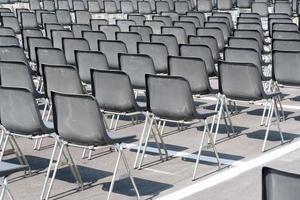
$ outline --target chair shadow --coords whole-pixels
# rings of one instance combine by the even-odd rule
[[[221,121],[219,127],[218,134],[227,134],[229,132],[231,135],[232,131],[230,126],[228,126],[228,127],[224,124],[221,123],[225,123]],[[246,130],[249,129],[248,127],[238,126],[233,125],[234,129],[235,132],[237,133],[241,133]],[[214,129],[215,131],[215,127],[214,125]],[[210,125],[211,127],[211,124]]]
[[[183,151],[189,148],[181,146],[170,144],[165,144],[166,147],[168,151]],[[155,142],[148,142],[148,146],[147,147],[157,148],[157,146]],[[159,152],[155,153],[156,152],[147,152],[147,150],[145,154],[149,155],[153,155],[154,156],[159,155]],[[137,152],[137,149],[130,149],[131,152]],[[164,150],[162,145],[160,145],[162,153],[164,153]]]
[[[109,172],[92,168],[79,165],[77,165],[79,172],[82,178],[83,183],[94,183],[98,181],[98,180],[112,175],[112,172]],[[76,181],[72,173],[70,168],[67,166],[64,167],[59,169],[58,170],[55,178],[59,180],[71,183],[76,183]],[[53,172],[53,170],[51,173],[51,177]]]
[[[29,155],[27,155],[25,156],[28,161],[29,164],[31,168],[31,170],[36,171],[42,171],[48,168],[50,160],[42,157],[38,157]],[[17,158],[13,157],[15,158],[11,158],[7,160],[5,160],[5,161],[16,164],[20,164]]]
[[[152,196],[146,199],[152,199],[160,194],[160,192],[161,192],[170,188],[174,186],[173,185],[165,183],[149,180],[138,178],[134,178],[136,184],[139,189],[140,196],[145,196],[149,195]],[[125,178],[115,182],[113,193],[115,193],[128,196],[136,196],[136,194],[129,178]],[[109,189],[111,182],[106,182],[105,184],[104,182],[102,189],[105,191],[109,191]]]
[[[236,105],[237,111],[238,111],[240,112],[249,108],[248,106],[244,106]],[[213,105],[205,106],[203,107],[206,109],[211,110],[215,110],[215,104],[211,104]],[[232,105],[227,105],[230,113],[231,109],[233,111],[235,111],[235,107],[233,105],[231,106]]]
[[[248,115],[252,115],[259,116],[261,117],[263,113],[263,109],[262,108],[258,108],[260,109],[257,109],[246,112]],[[294,114],[294,112],[286,111],[284,111],[285,118],[286,117],[287,117],[293,114]],[[279,111],[280,113],[281,115],[281,111]],[[267,111],[266,114],[267,116]]]
[[[266,130],[265,129],[262,129],[249,133],[246,134],[248,138],[263,140],[264,140]],[[278,131],[272,131],[270,130],[267,141],[281,141],[280,135]],[[300,137],[300,135],[291,133],[283,132],[284,141],[285,140],[294,140],[296,138]]]

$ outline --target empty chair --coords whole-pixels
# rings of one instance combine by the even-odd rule
[[[39,26],[43,26],[42,21],[42,14],[45,13],[51,13],[49,11],[41,9],[37,9],[39,10],[35,10],[35,12],[37,20]]]
[[[186,12],[190,11],[190,9],[187,1],[175,1],[174,4],[175,12],[179,14],[186,14]]]
[[[63,43],[62,39],[65,38],[74,38],[74,35],[72,31],[68,30],[52,30],[51,32],[51,36],[53,44],[53,47],[61,49],[63,49]]]
[[[259,18],[252,16],[254,17],[243,16],[242,18],[241,16],[237,18],[237,23],[257,23],[262,24],[261,21],[260,16]]]
[[[161,34],[161,27],[165,26],[165,23],[163,21],[159,20],[145,20],[144,23],[145,27],[146,26],[152,27],[151,28],[154,34]]]
[[[126,46],[124,42],[120,41],[104,40],[100,40],[98,44],[99,44],[99,50],[103,53],[104,53],[107,59],[109,66],[109,68],[113,69],[118,70],[120,69],[118,55],[120,53],[128,53],[127,47]]]
[[[72,169],[76,169],[75,177],[80,187],[83,187],[82,180],[78,170],[69,151],[69,147],[73,147],[90,148],[94,149],[98,147],[109,146],[114,146],[117,152],[119,153],[114,172],[107,199],[109,200],[114,187],[115,179],[121,156],[126,168],[126,172],[130,174],[130,179],[135,189],[136,193],[139,199],[139,193],[129,169],[127,160],[126,160],[121,143],[130,141],[135,136],[125,135],[120,136],[107,132],[106,129],[103,117],[100,111],[100,107],[96,99],[91,96],[85,95],[76,95],[53,93],[52,99],[54,112],[54,126],[57,133],[60,137],[58,142],[57,139],[55,147],[57,147],[57,142],[62,143],[60,153],[58,156],[56,163],[60,162],[61,154],[66,150],[68,157],[72,162]],[[55,178],[58,166],[57,164],[53,173],[50,184],[47,190],[46,197],[44,197],[45,191],[50,174],[50,166],[48,169],[42,193],[42,198],[48,198],[51,191],[53,181]],[[78,122],[78,118],[82,118],[88,121],[87,122],[83,121]],[[54,158],[51,158],[49,165],[52,166]],[[88,134],[82,135],[83,131],[88,131]],[[67,116],[71,114],[71,118]],[[83,106],[77,106],[79,105],[85,105]]]
[[[66,29],[60,24],[56,24],[48,23],[49,24],[45,24],[45,31],[46,35],[49,39],[53,39],[51,37],[51,31],[54,30],[68,30]]]
[[[41,9],[40,1],[38,0],[29,0],[29,6],[30,10],[34,10]]]
[[[81,80],[86,83],[89,84],[91,83],[91,69],[102,70],[109,70],[108,62],[107,61],[106,57],[103,53],[96,51],[83,51],[77,50],[75,51],[76,65],[78,68],[79,75]]]
[[[234,30],[234,37],[243,38],[253,38],[257,40],[259,44],[259,48],[263,50],[264,49],[263,46],[263,39],[261,38],[261,34],[256,30],[251,30],[244,29],[240,30]]]
[[[239,14],[239,18],[256,18],[259,22],[261,19],[261,15],[260,17],[259,13],[252,12],[250,13],[241,13]]]
[[[209,16],[208,18],[208,22],[221,22],[226,24],[231,34],[232,30],[232,27],[229,19],[227,18],[229,17],[224,16],[220,16],[212,15],[214,16]]]
[[[252,0],[237,0],[236,4],[237,2],[237,7],[240,8],[250,8],[251,6]]]
[[[202,59],[205,63],[205,64],[207,71],[208,76],[212,77],[217,75],[217,72],[214,63],[213,57],[211,51],[209,47],[205,45],[185,45],[183,44],[179,46],[180,50],[180,56],[187,57],[191,57],[198,58]]]
[[[118,11],[117,7],[116,2],[112,1],[107,1],[105,0],[104,3],[104,7],[105,13],[118,13]]]
[[[228,42],[228,46],[230,47],[245,48],[250,48],[254,49],[260,54],[262,53],[263,49],[260,49],[259,44],[259,42],[254,38],[242,38],[234,37],[230,37]]]
[[[268,7],[267,3],[261,2],[253,2],[251,6],[251,12],[253,13],[257,13],[262,17],[267,17],[268,15]]]
[[[20,44],[19,45],[19,40],[14,36],[0,36],[0,46],[8,46],[12,45],[15,46],[19,46]]]
[[[143,24],[144,26],[144,22],[146,19],[147,18],[143,15],[133,14],[129,14],[128,16],[127,14],[127,19],[130,20],[131,20],[135,21],[136,25],[142,26]]]
[[[86,6],[85,6],[83,1],[81,0],[73,0],[73,10],[75,11],[82,10],[86,10]]]
[[[242,30],[244,29],[249,30],[256,30],[260,33],[262,40],[264,37],[263,29],[260,23],[244,23],[246,22],[240,23],[241,22],[237,23],[237,29]]]
[[[170,11],[170,7],[168,2],[166,1],[155,1],[155,5],[156,9],[155,9],[157,13],[166,12]]]
[[[147,26],[143,26],[133,25],[134,26],[129,26],[129,28],[130,32],[134,32],[139,33],[142,38],[142,41],[147,42],[151,41],[150,40],[150,36],[153,32],[151,28],[152,27]]]
[[[296,39],[296,40],[300,39],[300,32],[298,31],[276,31],[276,30],[272,32],[273,39]]]
[[[197,11],[202,12],[212,12],[213,8],[213,5],[211,0],[197,0]]]
[[[234,25],[232,16],[230,12],[226,12],[222,11],[224,12],[214,12],[211,14],[215,17],[226,17],[229,21],[230,27],[232,31],[234,29]]]
[[[138,53],[147,55],[151,57],[154,64],[154,69],[156,73],[165,73],[166,75],[168,68],[168,50],[167,48],[164,44],[160,43],[150,42],[152,43],[143,42],[139,42],[137,46],[138,46]]]
[[[151,14],[153,11],[151,7],[150,2],[146,1],[138,1],[137,4],[138,2],[137,6],[138,4],[138,12],[141,14]]]
[[[21,32],[21,31],[18,20],[16,17],[8,16],[4,17],[3,15],[2,20],[2,26],[4,27],[8,27],[13,29],[15,33],[16,34],[20,34]]]
[[[49,48],[41,47],[37,47],[36,50],[37,66],[37,70],[40,75],[42,75],[42,65],[66,65],[67,63],[64,53],[61,49],[55,48]]]
[[[90,22],[91,29],[94,31],[98,31],[99,29],[99,25],[108,25],[108,20],[104,19],[91,19]]]
[[[228,99],[244,101],[252,101],[263,100],[267,101],[271,104],[270,118],[268,119],[266,131],[262,148],[264,152],[266,143],[268,138],[269,130],[272,120],[275,111],[276,122],[281,139],[282,144],[284,141],[279,122],[279,117],[277,105],[279,92],[269,92],[266,94],[263,87],[261,78],[258,67],[251,63],[239,63],[223,62],[219,62],[219,87],[221,94],[225,95]]]
[[[84,39],[78,38],[63,38],[63,48],[67,62],[67,63],[71,65],[75,65],[76,63],[75,55],[75,51],[78,50],[89,51],[90,49],[88,42]]]
[[[273,39],[272,42],[272,50],[276,50],[291,51],[300,51],[300,40],[286,39]]]
[[[100,13],[101,11],[100,3],[97,1],[92,0],[88,0],[87,3],[88,11],[91,13]]]
[[[219,28],[211,28],[205,27],[207,28],[197,28],[197,35],[200,36],[213,36],[217,41],[218,47],[220,52],[222,51],[225,45],[225,42],[223,33],[221,29]]]
[[[217,28],[221,29],[222,32],[224,37],[224,42],[226,43],[228,42],[228,38],[231,34],[231,32],[227,24],[222,22],[205,22],[205,28]]]
[[[38,27],[38,23],[37,22],[35,13],[29,12],[23,12],[19,13],[21,14],[21,22],[22,28],[36,28]]]
[[[217,0],[217,9],[220,10],[231,10],[233,6],[233,4],[232,0]]]
[[[276,30],[277,31],[298,31],[298,26],[296,24],[292,23],[273,23],[272,26],[272,31]]]
[[[162,21],[165,25],[166,26],[172,26],[172,18],[168,16],[164,16],[154,15],[152,17],[152,21]]]
[[[133,20],[119,19],[118,19],[117,18],[116,23],[119,27],[122,32],[129,32],[129,26],[133,25],[137,25],[136,24]]]
[[[265,200],[276,200],[283,199],[292,200],[297,199],[299,195],[299,191],[297,187],[299,184],[300,179],[300,175],[288,172],[270,168],[268,167],[263,167],[262,170],[262,199]]]
[[[42,26],[45,27],[45,24],[50,23],[54,24],[58,24],[58,21],[55,13],[41,13],[41,16]]]
[[[148,74],[155,74],[154,64],[152,59],[150,56],[143,54],[119,54],[119,62],[121,71],[125,72],[129,77],[131,81],[132,85],[133,88],[139,90],[144,90],[146,89],[145,80],[145,75]]]
[[[10,35],[11,36],[15,36],[14,30],[12,28],[6,27],[0,27],[0,35],[9,36]]]
[[[161,15],[164,16],[169,16],[172,20],[173,21],[178,21],[179,19],[179,14],[176,12],[171,12],[173,11],[169,12],[162,12]]]
[[[29,66],[28,61],[24,53],[24,50],[19,46],[0,46],[0,61],[11,61],[22,62]]]
[[[274,5],[274,12],[277,13],[284,13],[290,15],[288,16],[292,16],[292,9],[291,5],[289,1],[276,1]]]
[[[43,5],[43,9],[47,10],[51,12],[55,11],[55,2],[51,0],[43,0],[42,3]]]
[[[76,10],[75,13],[75,23],[78,24],[85,24],[89,25],[90,23],[91,15],[89,11],[83,10]]]
[[[57,3],[57,5],[58,9],[63,10],[69,10],[70,11],[71,10],[70,5],[68,1],[69,0],[58,0]]]
[[[99,30],[105,33],[107,39],[110,40],[115,40],[115,36],[116,32],[120,32],[121,31],[119,26],[115,25],[100,25],[99,28]]]
[[[170,34],[168,35],[166,34],[162,35],[156,34],[152,34],[151,37],[151,42],[161,43],[165,45],[167,47],[168,53],[169,55],[174,56],[178,56],[179,54],[179,48],[177,40],[175,36]]]
[[[184,29],[187,36],[194,35],[196,35],[196,27],[193,22],[187,21],[173,21],[173,25],[176,27],[182,27]]]
[[[29,57],[32,62],[36,63],[37,59],[36,58],[36,48],[39,47],[45,47],[49,48],[52,47],[52,43],[50,39],[46,38],[36,37],[28,37],[27,39],[28,49]]]
[[[192,124],[202,122],[204,122],[205,126],[201,141],[195,166],[193,176],[193,180],[195,177],[205,135],[207,134],[210,139],[212,139],[212,134],[208,131],[208,125],[206,119],[211,116],[215,114],[215,112],[197,112],[190,87],[190,86],[187,80],[181,77],[175,76],[166,76],[150,75],[146,75],[146,82],[147,104],[147,108],[153,115],[150,122],[150,129],[153,125],[157,126],[158,121],[162,121],[160,120],[175,122],[186,124]],[[220,164],[218,154],[214,145],[212,143],[213,150],[220,168]],[[158,137],[163,145],[167,158],[168,156],[167,151],[162,137]],[[147,147],[149,138],[150,131],[149,131],[145,140],[144,148]],[[144,149],[139,163],[139,167],[141,167],[145,152],[145,148]],[[159,130],[157,135],[161,134]],[[153,132],[155,138],[156,136]]]
[[[72,32],[74,33],[74,37],[77,38],[82,38],[82,32],[85,31],[91,31],[91,29],[89,25],[83,24],[72,24]]]
[[[268,22],[269,22],[268,26],[270,37],[271,35],[273,31],[272,32],[273,24],[276,23],[293,23],[291,19],[289,18],[269,18]]]
[[[213,59],[215,63],[220,59],[220,55],[217,40],[212,36],[189,36],[188,39],[188,43],[191,44],[197,44],[209,46],[210,49],[212,53]]]
[[[116,39],[120,41],[124,42],[128,50],[128,53],[137,53],[137,43],[142,41],[142,37],[137,33],[133,32],[117,32],[116,35]]]
[[[137,10],[135,9],[133,4],[132,1],[123,1],[119,2],[121,3],[121,12],[125,14],[128,14],[136,12]]]
[[[186,44],[187,42],[187,35],[184,28],[180,27],[170,27],[164,26],[166,27],[162,27],[162,34],[171,34],[175,36],[177,40],[178,44]]]
[[[179,16],[179,21],[186,22],[191,22],[193,23],[195,27],[199,27],[203,26],[204,22],[205,21],[200,21],[200,19],[196,16]]]
[[[19,165],[11,163],[0,161],[0,175],[3,180],[1,184],[1,186],[3,187],[2,190],[3,198],[6,191],[11,198],[13,198],[13,196],[8,188],[8,179],[7,181],[8,176],[9,176],[17,172],[19,172],[27,169],[28,167],[25,165]]]
[[[106,40],[106,36],[103,32],[99,31],[83,31],[82,34],[83,37],[82,38],[86,39],[88,42],[91,50],[94,51],[98,51],[98,40]]]

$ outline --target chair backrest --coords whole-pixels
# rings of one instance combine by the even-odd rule
[[[224,42],[227,43],[228,41],[228,37],[230,36],[230,32],[229,28],[226,23],[222,22],[205,22],[204,26],[206,27],[204,28],[218,28],[222,31],[224,39]]]
[[[189,17],[197,17],[199,22],[199,27],[202,27],[204,26],[204,23],[206,20],[205,14],[203,12],[195,11],[190,11],[186,13],[186,17],[184,16],[180,16],[179,19],[180,21],[182,17],[182,20],[196,21],[192,18],[186,18]],[[197,25],[196,25],[195,23],[196,27],[198,27]],[[198,22],[193,22],[196,23]]]
[[[170,7],[168,2],[166,1],[155,1],[155,5],[156,9],[155,9],[157,13],[165,12],[168,11],[166,12],[170,11]]]
[[[266,167],[263,167],[262,172],[262,200],[274,200],[287,199],[291,200],[296,199],[299,197],[300,193],[298,187],[300,180],[300,175],[274,169]]]
[[[245,101],[258,100],[263,99],[263,88],[260,74],[258,69],[255,65],[250,63],[224,62],[219,62],[219,91],[223,94],[228,98],[238,100],[247,100]]]
[[[9,132],[25,135],[35,135],[43,133],[45,129],[46,129],[42,120],[41,115],[39,110],[35,99],[32,93],[28,89],[22,88],[4,87],[0,87],[0,111],[1,123]]]
[[[195,109],[191,91],[190,86],[187,80],[181,77],[171,76],[150,75],[146,74],[146,86],[147,106],[147,110],[152,113],[156,116],[164,119],[175,120],[192,120]]]
[[[271,25],[273,26],[272,28],[273,32],[275,30],[283,31],[281,30],[292,31],[296,31],[298,30],[298,26],[294,23],[276,23],[276,22]]]
[[[162,34],[170,34],[175,36],[177,40],[178,44],[186,44],[187,42],[187,35],[184,28],[180,27],[171,26],[169,27],[166,26],[161,28],[162,32]]]
[[[75,51],[76,65],[78,68],[80,78],[83,82],[90,83],[91,83],[91,76],[90,71],[91,69],[104,70],[109,70],[108,62],[107,61],[106,56],[102,53],[98,51]]]
[[[167,48],[168,50],[168,54],[172,56],[178,56],[179,54],[179,46],[177,40],[175,36],[170,34],[168,35],[166,34],[162,35],[156,34],[152,34],[151,37],[151,42],[155,42],[164,44]]]
[[[99,30],[105,33],[107,39],[110,40],[115,40],[115,34],[116,32],[120,32],[122,30],[118,27],[120,26],[115,25],[111,25],[111,24],[109,25],[99,25]]]
[[[258,18],[254,16],[252,18],[251,14],[250,16],[242,16],[241,18],[241,16],[237,18],[237,23],[257,23],[262,24],[260,17]]]
[[[68,142],[77,144],[90,146],[93,145],[106,145],[109,141],[102,115],[98,104],[96,99],[89,95],[80,95],[70,94],[54,93],[54,91],[52,96],[53,108],[53,115],[54,127],[57,134],[64,140]]]
[[[187,44],[185,45],[181,45],[179,46],[180,50],[180,56],[189,57],[199,58],[203,60],[205,63],[206,68],[209,76],[216,76],[217,72],[216,71],[214,62],[212,54],[210,49],[209,46],[205,45],[193,45]]]
[[[27,37],[27,41],[28,47],[29,57],[32,62],[37,62],[36,55],[36,48],[38,47],[42,47],[49,48],[53,47],[52,44],[51,40],[47,38],[41,37]]]
[[[154,15],[152,16],[152,20],[157,21],[162,21],[165,25],[166,26],[172,26],[172,21],[171,17],[167,16],[162,16],[156,15],[158,16]],[[160,31],[161,33],[161,30]]]
[[[92,92],[95,97],[99,103],[101,109],[105,111],[116,112],[132,112],[136,111],[137,106],[129,76],[125,73],[120,71],[109,71],[97,70],[91,69],[92,81]],[[117,99],[116,97],[117,94]]]
[[[152,27],[151,28],[154,34],[161,34],[161,27],[165,26],[165,23],[161,20],[145,20],[144,23],[145,27],[146,26]]]
[[[0,46],[7,46],[11,45],[16,46],[20,46],[18,38],[17,38],[14,36],[0,36]]]
[[[47,23],[46,25],[45,23],[45,30],[46,36],[50,39],[52,39],[51,35],[51,31],[54,30],[67,30],[69,29],[65,29],[63,25],[54,23],[55,24],[51,23]]]
[[[125,72],[130,78],[132,85],[134,89],[145,89],[145,74],[155,74],[154,62],[150,56],[143,54],[119,54],[119,62],[121,71]]]
[[[257,13],[262,17],[267,17],[268,15],[268,7],[267,3],[261,2],[253,2],[251,6],[251,12],[253,13]]]
[[[162,43],[157,43],[153,42],[149,43],[141,42],[139,43],[138,44],[138,53],[143,54],[145,54],[151,57],[154,63],[155,72],[158,73],[167,73],[168,65],[168,50],[166,46]]]
[[[66,65],[67,63],[64,53],[61,49],[55,48],[51,48],[40,47],[36,48],[36,54],[37,66],[37,70],[40,75],[42,74],[42,66],[43,64],[50,65]]]
[[[134,32],[117,32],[116,35],[116,39],[125,43],[128,51],[130,53],[137,53],[137,43],[142,41],[142,38],[138,33]]]
[[[218,10],[231,10],[233,6],[233,4],[232,0],[217,0],[217,6]]]
[[[197,11],[202,12],[212,12],[213,8],[212,1],[210,0],[197,0]]]
[[[63,50],[63,38],[74,38],[74,33],[72,31],[68,30],[53,30],[51,31],[51,35],[53,46],[53,47],[58,48]]]
[[[79,75],[77,70],[76,67],[68,65],[49,65],[43,64],[42,67],[42,71],[44,87],[45,92],[46,96],[50,99],[51,95],[51,91],[66,93],[79,94],[83,94],[83,89]]]
[[[219,50],[220,51],[222,51],[225,45],[225,42],[223,33],[221,29],[219,28],[209,28],[205,27],[207,28],[197,28],[197,35],[200,36],[214,36],[212,37],[216,38]]]
[[[16,13],[15,11],[16,15],[17,18],[19,23],[21,23],[21,13],[24,12],[32,12],[28,9],[24,8],[17,8],[15,9]],[[7,12],[12,12],[9,10],[11,9],[7,10]],[[3,13],[1,10],[0,12]]]
[[[289,51],[273,50],[272,53],[272,75],[275,80],[279,83],[289,85],[299,85],[300,83],[299,75],[300,71],[300,51]]]
[[[133,5],[132,1],[122,1],[120,2],[121,4],[121,11],[122,13],[127,14],[134,13],[136,10]]]
[[[0,35],[8,36],[8,35],[13,36],[17,35],[15,34],[13,29],[8,27],[0,27]]]
[[[237,2],[237,7],[240,8],[250,8],[251,6],[252,0],[237,0],[236,4]]]
[[[292,7],[289,1],[276,1],[274,5],[274,12],[277,13],[284,13],[290,15],[288,16],[292,16]]]
[[[243,29],[241,30],[234,30],[234,37],[243,38],[252,38],[256,39],[259,43],[260,50],[261,49],[263,49],[263,38],[262,40],[261,35],[257,30],[253,30]]]
[[[107,39],[105,34],[103,32],[99,31],[83,31],[82,33],[83,37],[81,37],[88,41],[90,48],[93,51],[98,51],[98,40],[105,40]]]
[[[263,29],[261,24],[256,22],[257,23],[249,22],[251,23],[247,22],[240,22],[238,23],[237,24],[237,29],[244,30],[244,29],[249,30],[257,30],[260,34],[262,39],[263,37],[264,39],[264,34]]]
[[[232,14],[230,12],[226,12],[222,11],[223,12],[214,12],[213,11],[212,16],[217,17],[225,17],[229,20],[230,26],[233,31],[234,27],[234,24]]]
[[[169,69],[168,70],[168,74],[172,76],[177,76],[184,77],[189,83],[193,94],[209,94],[211,91],[211,87],[209,81],[205,63],[202,59],[197,58],[183,57],[176,57],[170,56],[168,62]]]
[[[185,30],[186,36],[195,35],[196,35],[196,27],[194,23],[189,21],[173,21],[173,25],[178,27],[182,27]]]
[[[230,32],[231,34],[232,29],[230,21],[228,17],[224,16],[220,16],[212,15],[214,16],[209,16],[208,18],[208,22],[221,22],[226,24],[228,28],[228,29]]]
[[[144,20],[145,22],[146,18],[144,15],[133,14],[129,14],[127,17],[127,19],[135,21],[136,25],[137,25],[141,26],[144,25]]]
[[[300,39],[296,40],[292,39],[273,39],[272,42],[272,50],[276,50],[291,51],[300,51]]]
[[[200,19],[196,16],[192,16],[192,15],[190,16],[179,16],[179,21],[187,22],[191,22],[193,23],[195,27],[199,27],[203,26],[204,22],[205,21],[200,21]]]
[[[130,26],[129,27],[130,32],[136,32],[140,34],[142,38],[142,41],[145,42],[149,42],[150,40],[150,35],[154,33],[153,32],[151,28],[152,27],[147,26],[143,26],[134,25]]]
[[[123,19],[118,19],[117,18],[116,23],[119,27],[122,32],[129,32],[129,26],[134,25],[136,25],[135,21],[131,20]]]
[[[1,16],[2,26],[4,27],[8,27],[13,29],[16,34],[20,34],[21,32],[20,26],[17,18],[13,16],[3,16],[2,18]]]
[[[75,23],[78,24],[84,24],[89,25],[90,23],[91,15],[89,11],[85,10],[76,10],[75,13]]]
[[[104,4],[105,13],[117,13],[118,11],[117,7],[116,2],[112,1],[107,1],[105,0],[104,3]]]
[[[75,51],[78,50],[89,51],[90,49],[88,42],[84,39],[78,38],[63,38],[63,47],[66,59],[68,64],[73,65],[77,64],[76,63],[75,55]]]
[[[102,25],[108,25],[108,20],[104,19],[91,19],[90,21],[91,29],[94,31],[99,31],[99,26]]]
[[[54,12],[55,10],[55,2],[51,0],[43,0],[42,3],[43,4],[43,8],[51,12]]]
[[[59,24],[64,25],[71,25],[72,23],[71,14],[70,16],[70,11],[66,9],[56,9],[55,11],[57,19]]]
[[[35,13],[31,12],[21,12],[21,22],[22,28],[36,28],[38,27],[38,23],[37,22]]]
[[[118,57],[119,52],[120,53],[128,53],[127,47],[126,46],[124,42],[115,40],[99,40],[98,45],[99,43],[99,50],[103,53],[104,53],[107,59],[109,66],[109,68],[113,69],[118,70],[120,69]]]
[[[29,67],[28,60],[24,54],[24,50],[19,46],[0,46],[0,61],[14,61],[26,63]]]
[[[190,11],[190,9],[187,1],[175,1],[174,4],[175,12],[179,14],[186,14],[186,12]]]
[[[152,12],[152,10],[150,2],[146,1],[138,1],[137,4],[138,2],[137,6],[138,4],[138,12],[141,14],[151,14]]]
[[[209,46],[210,50],[211,50],[214,61],[215,62],[217,62],[219,60],[220,56],[217,40],[212,36],[189,36],[188,39],[188,43],[191,44],[197,44]]]
[[[82,32],[85,31],[91,31],[91,27],[89,25],[85,24],[73,24],[72,27],[72,32],[74,33],[74,37],[77,38],[82,38]]]
[[[250,48],[254,49],[259,53],[260,53],[264,50],[259,48],[259,42],[254,38],[242,38],[234,37],[230,37],[228,42],[228,46],[230,47],[245,48]]]
[[[275,29],[272,33],[273,39],[296,39],[296,40],[300,39],[300,32],[298,31],[275,31]]]
[[[41,13],[41,16],[42,26],[45,27],[45,24],[50,23],[58,24],[58,21],[55,13]]]
[[[99,13],[101,12],[101,8],[105,8],[103,7],[101,7],[100,2],[92,0],[88,0],[87,3],[88,11],[91,13]]]
[[[269,18],[268,23],[268,27],[270,36],[272,36],[273,28],[273,24],[275,23],[279,23],[283,24],[284,23],[289,23],[287,24],[293,23],[291,19],[289,18]]]
[[[28,66],[25,63],[21,62],[16,62],[0,61],[0,70],[1,82],[1,86],[10,87],[14,87],[25,88],[32,92],[35,92],[35,87],[32,79],[30,70]]]

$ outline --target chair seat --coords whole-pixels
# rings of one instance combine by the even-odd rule
[[[28,166],[24,165],[19,165],[5,162],[1,161],[0,164],[0,177],[5,177],[10,175],[16,172],[22,171],[28,168]]]
[[[215,111],[208,110],[201,108],[197,108],[195,115],[195,118],[200,119],[207,119],[207,118],[217,114],[217,112]]]

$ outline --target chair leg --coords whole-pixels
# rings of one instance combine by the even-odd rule
[[[147,126],[148,122],[149,124],[148,113],[146,113],[145,116],[145,120],[144,125],[141,136],[137,152],[136,157],[134,163],[134,168],[138,167],[137,166],[137,164],[139,156],[141,149],[141,148],[143,141],[145,133]]]
[[[119,120],[120,115],[118,113],[114,127],[114,131],[115,129],[116,131],[117,127]]]
[[[192,180],[195,180],[195,178],[199,162],[201,154],[202,149],[205,136],[207,129],[206,131],[207,126],[205,124],[203,132],[201,139],[200,145],[199,146],[198,153],[194,169]]]
[[[144,158],[145,153],[148,143],[150,134],[152,130],[153,123],[154,119],[152,118],[151,118],[148,131],[146,137],[145,142],[142,153],[141,157],[139,162],[138,169],[140,169]]]
[[[52,104],[50,104],[47,116],[46,121],[49,121],[50,116],[52,112]]]
[[[44,199],[44,195],[46,188],[48,180],[50,175],[51,167],[53,165],[53,161],[55,156],[55,151],[56,153],[58,143],[58,139],[55,139],[55,142],[53,150],[51,156],[49,163],[48,170],[47,168],[46,178],[45,178],[42,190],[42,194],[41,195],[40,200],[43,200]]]
[[[166,123],[166,121],[163,121],[163,122],[162,126],[160,130],[161,136],[163,135]]]
[[[64,146],[66,144],[62,143],[60,149],[57,160],[55,166],[52,177],[50,183],[45,199],[48,200],[51,192],[52,188],[55,178],[58,168],[60,162],[61,156],[63,152]]]
[[[165,152],[166,158],[167,160],[168,158],[168,152],[163,139],[162,136],[162,134],[161,134],[159,129],[157,125],[157,122],[154,118],[154,126],[156,129],[157,135],[160,140],[161,143]],[[154,138],[155,136],[155,131],[153,130]]]
[[[268,102],[265,102],[264,107],[263,114],[262,114],[260,126],[263,126],[264,124],[264,120],[267,108],[268,104]]]
[[[3,141],[4,137],[4,133],[5,134],[3,129],[1,129],[1,133],[0,142],[0,149],[2,146]]]
[[[276,118],[276,121],[278,129],[281,139],[281,144],[285,143],[284,142],[284,139],[280,124],[280,115],[279,117],[277,102],[276,103],[277,99],[278,98],[274,98],[273,100],[274,102],[274,106],[275,104],[274,110]]]
[[[42,115],[42,119],[46,118],[45,117],[45,113],[46,115],[47,108],[49,104],[49,101],[46,99],[43,111]]]
[[[92,156],[93,150],[93,149],[89,149],[88,161],[89,159],[90,161]]]
[[[14,200],[14,199],[8,187],[8,182],[6,176],[3,181],[3,185],[5,186],[5,189],[10,199],[10,200]]]
[[[216,100],[217,99],[214,111],[217,112],[218,110],[218,108],[220,100],[220,94],[219,92],[216,96]],[[214,127],[215,123],[215,120],[217,115],[214,115],[212,120],[210,132],[213,132]]]
[[[9,139],[9,135],[7,133],[6,135],[3,146],[2,147],[0,158],[1,162],[4,156],[5,150]]]
[[[272,117],[274,112],[274,101],[272,101],[271,106],[270,113],[270,117],[268,117],[267,128],[265,135],[265,136],[262,148],[262,152],[266,151],[265,150],[265,147],[269,132],[270,125],[272,121]]]
[[[109,129],[110,130],[112,130],[112,128],[114,120],[115,114],[113,114],[110,122]]]
[[[86,150],[88,149],[84,148],[84,150],[83,150],[81,158],[84,159],[85,158]]]
[[[16,140],[14,135],[12,135],[11,138],[12,143],[13,143],[16,150],[19,154],[21,158],[22,159],[24,164],[27,166],[28,166],[28,172],[31,177],[32,173],[31,168],[27,159],[21,150],[21,149],[18,144]]]
[[[37,148],[38,151],[39,149],[40,151],[41,147],[43,141],[43,138],[40,138]]]
[[[282,120],[285,121],[286,119],[283,107],[282,105],[280,96],[278,95],[276,98],[276,100],[280,108],[281,113],[281,117],[279,116],[280,119],[282,116]]]
[[[116,149],[118,152],[118,156],[116,164],[114,170],[113,176],[111,182],[110,189],[109,187],[109,192],[107,198],[107,200],[109,200],[114,187],[114,185],[116,177],[117,171],[118,171],[119,163],[121,156],[121,150],[116,147]]]
[[[123,151],[123,147],[120,145],[118,145],[121,152],[122,159],[125,166],[128,174],[129,174],[129,177],[131,181],[135,191],[137,195],[137,198],[140,199],[140,195],[137,187],[133,177],[131,173],[131,171],[129,167],[129,165]]]
[[[232,122],[231,118],[229,114],[229,110],[227,105],[226,102],[226,98],[224,97],[223,96],[224,100],[224,104],[225,112],[227,116],[229,124],[229,125],[231,128],[232,134],[235,134],[235,130],[233,125]],[[236,102],[235,105],[236,107]]]
[[[217,123],[215,132],[214,137],[212,141],[209,141],[209,143],[214,143],[215,145],[216,141],[219,128],[220,121],[221,117],[224,104],[224,99],[222,96],[220,100],[221,101],[220,104],[219,112],[218,113]],[[213,131],[212,128],[211,131]]]

